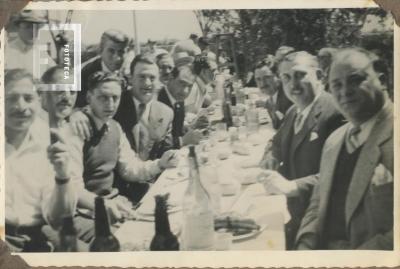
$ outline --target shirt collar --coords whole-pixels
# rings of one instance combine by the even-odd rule
[[[357,136],[357,139],[359,143],[359,145],[363,145],[365,143],[369,136],[377,120],[381,113],[386,110],[389,105],[390,101],[389,103],[386,99],[385,102],[383,106],[380,111],[379,111],[373,116],[369,119],[360,125],[360,131]],[[347,136],[349,136],[352,129],[356,126],[350,122],[347,132]]]
[[[89,105],[87,111],[89,115],[90,115],[94,122],[97,130],[101,130],[101,129],[104,125],[104,124],[108,125],[108,121],[106,122],[105,122],[96,116],[91,109]]]
[[[147,123],[149,117],[151,105],[154,99],[152,99],[147,103],[145,105],[145,109],[142,115],[142,119]],[[139,105],[142,103],[134,97],[132,96],[135,106],[136,111],[137,115],[139,111]]]
[[[172,105],[173,107],[177,101],[172,95],[169,91],[167,87],[165,87],[166,92],[169,99]]]
[[[272,104],[277,104],[278,93],[278,89],[270,98],[270,100],[274,103]]]
[[[306,119],[311,111],[311,110],[313,106],[316,102],[320,96],[321,94],[321,92],[319,92],[315,97],[314,99],[307,107],[302,110],[301,110],[297,108],[297,113],[302,115],[303,117],[301,118]]]
[[[29,149],[37,147],[42,147],[46,148],[49,144],[50,140],[50,131],[47,124],[40,118],[37,117],[32,124],[29,129],[23,141],[20,146],[16,148],[11,144],[5,141],[5,157],[7,158],[12,155],[17,154]]]

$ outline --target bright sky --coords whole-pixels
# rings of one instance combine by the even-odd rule
[[[139,41],[144,42],[150,39],[161,40],[165,38],[187,39],[191,33],[196,33],[200,35],[201,31],[196,18],[193,12],[188,10],[148,11],[136,11]],[[80,23],[82,28],[82,43],[87,45],[99,42],[101,34],[106,30],[112,28],[118,29],[124,32],[130,37],[134,37],[133,18],[133,11],[74,11],[71,23]],[[62,24],[65,20],[66,16],[66,11],[51,11],[50,15],[51,19],[56,17],[60,19]]]

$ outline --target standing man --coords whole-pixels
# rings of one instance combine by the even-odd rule
[[[30,73],[22,69],[14,69],[7,72],[5,76],[5,173],[6,179],[5,206],[6,240],[12,251],[41,252],[51,251],[46,235],[41,230],[46,223],[56,229],[61,227],[63,218],[74,214],[77,198],[76,192],[70,180],[71,176],[69,165],[70,157],[64,139],[57,131],[52,131],[58,141],[50,146],[50,131],[47,124],[37,117],[37,113],[39,106],[39,98],[35,89],[33,77]]]
[[[322,90],[322,84],[318,75],[319,70],[317,58],[306,52],[296,52],[287,55],[281,62],[279,66],[279,73],[285,94],[294,104],[288,111],[280,128],[273,138],[270,150],[266,152],[261,164],[263,168],[272,169],[262,172],[261,178],[268,194],[285,194],[288,199],[288,209],[291,215],[291,220],[286,226],[286,234],[287,248],[292,250],[295,237],[302,218],[308,205],[312,189],[317,180],[312,175],[319,173],[319,166],[323,145],[328,136],[338,127],[342,124],[342,117],[335,107],[331,96]]]
[[[297,237],[297,248],[301,250],[308,249],[358,249],[393,250],[393,168],[394,163],[393,140],[393,103],[388,99],[387,90],[386,71],[376,55],[362,49],[352,48],[339,51],[331,66],[329,78],[330,90],[340,111],[349,122],[337,130],[327,139],[322,156],[319,179]]]
[[[123,76],[123,70],[121,70],[124,60],[124,55],[129,43],[129,38],[125,34],[118,30],[111,29],[104,32],[101,37],[99,51],[99,56],[92,59],[83,64],[83,67],[81,73],[81,91],[79,91],[76,103],[76,107],[82,107],[87,105],[86,94],[88,90],[88,78],[94,73],[98,71],[108,72],[112,73],[116,73]]]
[[[46,57],[47,62],[47,67],[40,65],[34,66],[34,54],[39,52],[34,51],[34,43],[41,25],[45,24],[47,21],[43,12],[34,10],[25,10],[19,13],[15,21],[17,28],[17,36],[6,44],[5,53],[5,69],[12,69],[21,68],[26,70],[32,74],[35,75],[34,69],[40,67],[40,72],[36,78],[39,79],[44,72],[49,67],[56,65],[54,61],[48,54]],[[42,52],[39,57],[43,57],[44,52]]]
[[[262,61],[261,64],[256,67],[255,72],[255,79],[257,86],[262,92],[268,96],[265,106],[268,112],[271,119],[273,128],[278,130],[283,120],[286,112],[292,104],[292,103],[286,96],[282,88],[282,85],[278,77],[273,73],[271,69],[265,61]]]

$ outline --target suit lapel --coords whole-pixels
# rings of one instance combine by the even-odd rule
[[[295,152],[298,147],[307,136],[307,134],[311,132],[318,121],[318,117],[319,117],[322,111],[322,108],[320,103],[318,99],[316,102],[311,109],[311,110],[305,122],[303,127],[298,134],[294,136],[293,145],[292,145],[294,148],[293,152]],[[294,125],[295,124],[291,125],[294,126]]]
[[[288,148],[289,144],[291,144],[287,142],[291,139],[290,135],[292,131],[293,126],[296,114],[296,111],[294,107],[293,107],[291,111],[289,111],[289,112],[283,123],[279,132],[281,132],[281,142],[282,140],[281,147],[281,152],[282,160],[288,160],[289,149]]]
[[[381,152],[379,147],[381,144],[392,136],[393,127],[392,108],[391,103],[378,117],[369,137],[361,150],[360,155],[355,167],[350,185],[347,194],[345,208],[346,225],[348,225],[351,218],[362,199],[370,183],[370,180],[380,159]]]

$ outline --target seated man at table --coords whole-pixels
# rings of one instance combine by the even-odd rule
[[[89,79],[89,88],[87,99],[89,105],[84,111],[89,120],[93,133],[91,140],[83,141],[81,156],[75,157],[74,160],[82,159],[76,165],[78,168],[81,163],[80,171],[83,178],[79,185],[79,206],[85,208],[94,210],[94,196],[99,195],[114,198],[106,201],[107,205],[110,209],[112,219],[120,220],[128,217],[132,212],[132,205],[125,199],[120,196],[114,197],[119,193],[112,187],[120,182],[148,182],[152,180],[164,170],[164,169],[175,166],[174,153],[170,151],[165,152],[159,160],[151,161],[142,161],[131,148],[127,139],[118,122],[112,119],[117,110],[120,101],[122,89],[122,81],[120,77],[116,75],[99,71],[92,75]],[[124,195],[132,201],[138,201],[134,194],[127,191],[119,194]],[[93,222],[88,228],[90,229],[84,238],[89,241],[92,234]]]
[[[349,122],[337,130],[327,139],[322,156],[319,179],[318,183],[315,187],[311,201],[303,220],[297,238],[297,249],[301,250],[310,249],[328,249],[333,250],[354,249],[393,250],[393,210],[394,180],[393,109],[393,104],[388,97],[387,90],[387,69],[376,55],[359,48],[349,48],[338,52],[334,59],[330,69],[329,80],[330,90],[340,111]]]
[[[194,128],[185,128],[185,108],[184,101],[191,91],[195,78],[189,66],[184,66],[179,69],[177,68],[173,69],[171,78],[168,82],[166,87],[159,92],[158,100],[170,107],[174,110],[174,115],[172,129],[173,146],[177,149],[184,145],[194,144],[198,144],[198,143],[202,137],[201,131],[195,129],[196,123],[192,126]],[[200,116],[196,122],[201,122]]]
[[[13,69],[6,72],[5,79],[5,173],[6,182],[5,207],[6,241],[12,251],[41,252],[51,251],[48,239],[42,230],[43,225],[49,224],[56,229],[60,227],[65,216],[73,216],[75,209],[77,196],[71,180],[70,170],[68,166],[70,157],[63,137],[54,130],[53,135],[59,140],[50,146],[50,131],[47,123],[37,117],[39,105],[39,97],[35,89],[33,76],[24,69]]]
[[[159,74],[159,79],[163,86],[167,85],[169,80],[171,79],[171,73],[175,66],[174,61],[171,55],[167,53],[163,53],[163,54],[158,55],[156,59],[157,67],[158,65],[160,76]]]
[[[122,76],[123,71],[121,70],[124,60],[124,54],[129,44],[129,39],[127,35],[118,30],[111,29],[104,32],[101,37],[100,44],[99,53],[100,55],[84,63],[81,73],[81,89],[78,93],[76,104],[77,107],[82,107],[87,105],[86,95],[88,90],[88,79],[94,72],[100,71],[114,73],[118,74]]]
[[[278,130],[284,118],[286,112],[292,104],[292,103],[286,96],[282,88],[281,82],[276,74],[272,71],[270,66],[268,66],[266,62],[262,61],[255,69],[255,80],[260,91],[268,96],[265,106],[271,119],[273,128]]]
[[[291,215],[291,220],[287,225],[286,230],[287,248],[292,249],[295,236],[301,220],[308,205],[312,189],[316,181],[315,177],[307,177],[318,173],[322,148],[327,137],[338,127],[343,123],[343,118],[335,107],[331,95],[322,90],[322,85],[318,75],[319,70],[317,58],[306,52],[296,52],[286,55],[279,65],[279,73],[284,91],[287,96],[294,104],[288,111],[280,128],[273,138],[270,149],[266,151],[261,164],[262,168],[272,169],[263,172],[260,176],[268,193],[273,194],[285,194],[288,199],[288,209]]]

